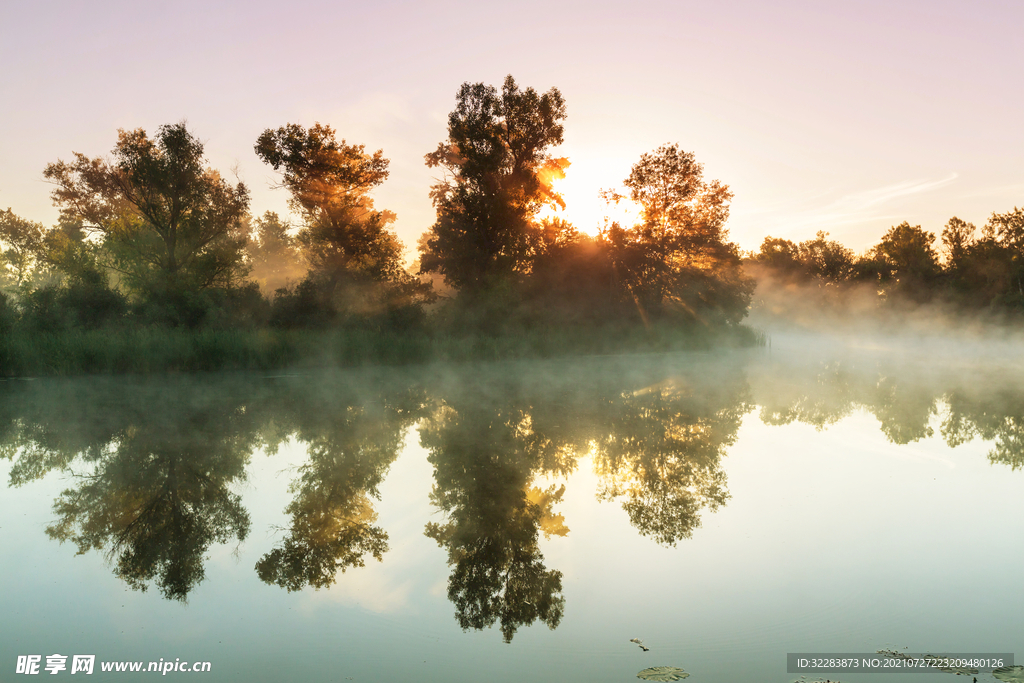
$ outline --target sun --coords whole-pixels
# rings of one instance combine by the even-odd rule
[[[617,162],[597,164],[590,163],[585,166],[568,163],[561,178],[556,175],[550,178],[552,190],[561,196],[565,203],[565,209],[555,206],[550,206],[541,211],[540,218],[558,218],[568,221],[581,232],[596,236],[606,224],[617,222],[623,226],[631,226],[639,222],[641,213],[639,207],[626,196],[616,203],[608,203],[601,195],[601,191],[618,187],[616,179],[625,175]]]

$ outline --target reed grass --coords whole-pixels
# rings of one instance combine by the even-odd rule
[[[589,330],[571,329],[525,330],[514,334],[490,335],[452,333],[414,334],[358,328],[323,330],[242,329],[221,330],[123,326],[108,329],[43,332],[13,330],[0,336],[0,376],[27,376],[99,374],[134,374],[228,370],[264,370],[303,367],[387,365],[558,357],[562,356],[658,352],[766,345],[765,333],[742,326],[725,330],[691,329],[619,329]]]

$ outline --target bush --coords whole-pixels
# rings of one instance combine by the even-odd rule
[[[18,312],[11,303],[6,294],[0,291],[0,334],[7,334],[13,330],[18,321]]]

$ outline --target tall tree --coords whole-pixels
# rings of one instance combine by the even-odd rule
[[[290,282],[300,280],[308,270],[303,266],[295,238],[288,233],[289,225],[281,220],[275,212],[266,211],[263,216],[255,219],[253,229],[246,250],[252,269],[250,276],[258,283],[265,294],[270,295],[279,289],[287,287]]]
[[[249,192],[242,182],[232,186],[216,171],[205,167],[203,144],[181,123],[161,126],[152,140],[144,130],[120,131],[111,161],[75,153],[73,162],[58,161],[47,166],[43,175],[57,186],[51,197],[67,223],[80,223],[86,230],[100,234],[111,257],[109,264],[122,273],[124,282],[146,297],[176,297],[210,287],[231,285],[246,273],[242,252],[246,239],[244,223],[249,203]]]
[[[750,258],[754,262],[781,273],[792,274],[801,270],[801,265],[799,259],[799,250],[797,244],[787,239],[765,236],[759,251]]]
[[[1004,298],[1018,306],[1024,305],[1024,209],[1014,207],[1013,211],[1002,214],[992,213],[984,229],[986,235],[993,236],[1005,250],[1010,282],[1008,295]]]
[[[941,237],[947,267],[956,271],[961,265],[964,257],[975,242],[976,226],[959,218],[954,215],[947,223],[942,232]]]
[[[827,285],[836,285],[849,281],[856,273],[856,261],[854,252],[837,241],[827,239],[829,233],[822,231],[818,231],[814,239],[801,242],[798,246],[799,258],[803,265],[806,273],[817,279],[819,283]]]
[[[368,155],[362,145],[348,145],[345,140],[338,142],[331,127],[317,123],[308,130],[297,124],[289,124],[275,130],[267,129],[258,139],[254,150],[261,159],[283,174],[282,184],[292,195],[290,205],[305,221],[298,237],[312,268],[329,272],[337,278],[362,274],[379,279],[392,279],[401,269],[401,245],[389,227],[396,217],[390,211],[376,211],[368,193],[387,179],[389,163],[380,150]]]
[[[511,76],[507,76],[500,92],[495,87],[481,83],[463,83],[457,95],[457,103],[448,120],[448,139],[425,157],[428,167],[443,169],[444,175],[431,188],[431,195],[438,217],[422,244],[421,271],[440,273],[451,286],[473,292],[528,271],[542,235],[535,218],[545,205],[565,205],[560,196],[552,190],[552,180],[564,175],[568,160],[551,156],[550,148],[562,143],[566,111],[564,99],[555,87],[540,96],[532,87],[522,91]]]
[[[20,286],[28,279],[43,244],[44,230],[41,224],[21,218],[9,208],[5,211],[0,211],[0,286],[7,285]]]
[[[680,309],[689,316],[707,322],[737,322],[746,314],[754,284],[742,274],[738,246],[730,242],[725,224],[729,214],[729,203],[733,195],[727,186],[716,180],[708,182],[703,179],[703,166],[689,153],[670,143],[643,155],[624,182],[630,198],[642,208],[641,222],[629,229],[614,223],[603,233],[620,276],[645,316],[650,312]],[[613,190],[605,197],[615,202],[623,197]]]
[[[282,174],[282,184],[291,194],[290,207],[302,217],[303,225],[297,235],[297,241],[310,267],[312,276],[318,279],[335,305],[350,310],[372,311],[384,303],[388,306],[408,303],[424,296],[426,289],[405,270],[402,262],[403,246],[391,227],[395,219],[395,213],[375,209],[369,192],[387,179],[389,162],[379,150],[369,155],[362,145],[352,145],[337,140],[335,130],[328,126],[317,123],[308,129],[296,124],[265,130],[256,143],[255,150],[260,158]]]
[[[1024,209],[1014,207],[1014,209],[1003,214],[992,213],[985,227],[986,234],[995,236],[1003,245],[1020,252],[1024,252]]]
[[[905,221],[899,225],[892,227],[872,250],[875,260],[884,266],[883,280],[892,280],[904,289],[922,286],[933,280],[939,273],[938,257],[932,245],[935,240],[935,234],[924,230],[919,226],[911,226]]]

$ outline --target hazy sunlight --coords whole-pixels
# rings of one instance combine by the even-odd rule
[[[550,207],[541,212],[540,218],[557,217],[572,223],[581,232],[591,235],[597,235],[604,223],[618,222],[624,226],[632,226],[640,219],[640,207],[628,198],[624,198],[617,203],[608,203],[600,195],[601,189],[609,189],[615,186],[614,179],[626,174],[617,164],[615,168],[595,166],[587,168],[573,164],[565,173],[565,177],[552,179],[552,189],[564,198],[565,210]]]

